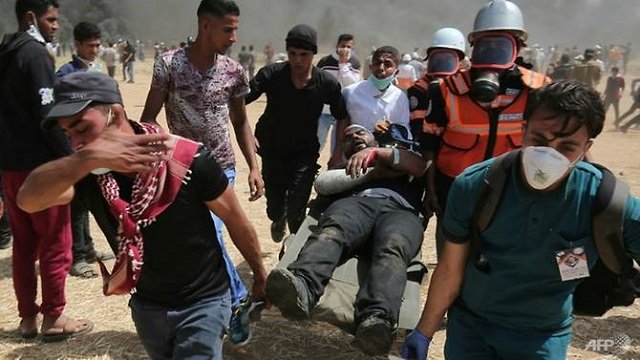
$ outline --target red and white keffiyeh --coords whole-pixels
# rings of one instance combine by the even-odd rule
[[[200,144],[173,135],[169,141],[170,153],[170,161],[156,161],[149,172],[136,174],[132,187],[131,202],[127,202],[120,197],[119,187],[113,175],[109,173],[97,176],[97,181],[103,195],[110,206],[111,211],[118,221],[118,230],[117,239],[119,243],[119,250],[111,275],[103,263],[99,262],[104,284],[103,291],[105,295],[119,294],[126,294],[133,291],[141,273],[143,262],[144,247],[141,229],[153,223],[158,215],[168,207],[174,200],[181,186],[189,177],[190,172],[189,168]],[[152,124],[131,122],[132,126],[139,132],[146,134],[154,134],[164,131]]]

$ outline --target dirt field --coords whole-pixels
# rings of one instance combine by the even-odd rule
[[[11,279],[11,249],[0,251],[0,359],[145,359],[146,355],[136,336],[127,305],[128,297],[103,297],[101,290],[101,279],[87,280],[71,277],[67,281],[67,315],[88,318],[96,324],[93,332],[88,335],[57,344],[45,344],[38,340],[22,341],[17,335],[18,318]],[[263,320],[255,325],[251,343],[239,349],[227,342],[223,351],[226,359],[367,359],[350,345],[353,337],[330,325],[313,322],[290,322],[283,319],[275,309],[264,313]],[[569,359],[640,359],[640,300],[632,306],[612,311],[604,318],[580,318],[575,321],[573,342],[569,352]],[[593,153],[597,161],[607,166],[628,183],[635,194],[640,194],[640,165],[636,151],[640,151],[640,131],[632,129],[627,135],[612,130],[613,113],[611,109],[605,129],[596,142]],[[264,198],[252,203],[248,203],[247,168],[240,154],[238,163],[237,194],[260,236],[265,263],[269,269],[276,264],[279,247],[269,239],[269,221],[266,216]],[[151,75],[151,61],[136,63],[136,84],[119,83],[130,119],[138,119],[141,114],[148,89]],[[429,225],[423,247],[424,260],[432,270],[435,259],[433,224]],[[441,359],[445,333],[441,331],[436,334],[430,353],[430,359]],[[600,348],[599,352],[585,351],[590,340],[617,340],[615,346]],[[234,247],[229,244],[229,250],[246,281],[250,279],[249,270]],[[262,99],[248,107],[249,118],[253,125],[264,109],[265,103]],[[95,226],[92,231],[97,247],[104,250],[108,248],[102,235]],[[631,99],[626,93],[621,105],[621,111],[628,109]],[[325,165],[328,157],[326,152],[322,155],[321,164]],[[400,345],[399,340],[394,352],[396,356]],[[426,280],[423,289],[423,300],[427,285]],[[626,75],[628,85],[633,77]],[[65,60],[58,59],[58,67]],[[626,348],[617,344],[631,344]]]

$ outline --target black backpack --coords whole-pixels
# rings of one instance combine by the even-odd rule
[[[595,201],[592,205],[592,228],[594,241],[599,257],[595,265],[590,271],[590,276],[582,281],[577,287],[573,296],[574,314],[594,316],[601,316],[614,306],[630,306],[640,294],[640,272],[634,266],[633,259],[628,256],[623,246],[622,234],[623,214],[629,192],[628,186],[617,179],[606,167],[591,163],[603,172],[603,179],[598,189]],[[513,162],[519,160],[520,150],[516,150],[497,157],[486,173],[484,188],[474,208],[471,230],[472,260],[476,268],[484,272],[489,272],[491,265],[483,254],[480,234],[488,227],[503,195],[506,182]]]

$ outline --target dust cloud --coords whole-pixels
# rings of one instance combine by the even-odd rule
[[[259,0],[245,1],[237,0],[241,13],[241,19],[238,45],[255,44],[259,50],[264,43],[272,41],[277,49],[282,50],[285,34],[290,27],[298,23],[307,23],[315,27],[318,31],[320,45],[327,49],[332,47],[338,34],[345,32],[353,33],[356,37],[357,47],[362,51],[373,46],[391,44],[403,51],[411,50],[415,47],[426,48],[432,33],[440,27],[448,26],[459,27],[465,34],[471,31],[474,15],[486,0]],[[530,35],[530,43],[588,46],[597,43],[625,44],[634,40],[640,32],[640,0],[538,0],[534,1],[514,0],[523,10],[526,27]],[[122,0],[121,3],[129,20],[130,30],[139,37],[145,39],[165,39],[169,41],[181,41],[186,36],[195,32],[195,12],[200,0]]]
[[[427,46],[434,31],[443,26],[457,27],[465,33],[471,31],[474,15],[487,0],[237,0],[241,13],[238,45],[254,44],[259,51],[266,42],[272,41],[277,51],[283,51],[285,34],[290,27],[298,23],[307,23],[317,28],[322,52],[332,48],[338,35],[347,32],[356,35],[356,46],[362,54],[373,46],[394,45],[402,51],[409,51],[416,47],[423,49]],[[640,32],[640,0],[514,0],[522,9],[531,44],[573,46],[585,47],[597,44],[624,44],[634,41]],[[61,0],[61,35],[69,36],[74,23],[84,20],[98,22],[107,35],[176,44],[196,32],[196,10],[200,0]],[[0,9],[5,15],[0,22],[0,32],[15,31],[13,12],[14,0],[0,0]]]

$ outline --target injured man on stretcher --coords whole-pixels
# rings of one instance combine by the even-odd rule
[[[424,224],[419,215],[424,187],[422,177],[429,165],[419,154],[399,147],[380,147],[371,132],[359,125],[351,125],[345,131],[343,147],[347,160],[346,168],[338,175],[334,169],[322,174],[316,179],[316,191],[321,195],[332,195],[340,192],[343,196],[329,205],[319,218],[317,226],[312,227],[311,234],[296,258],[286,266],[279,265],[269,275],[267,281],[267,296],[287,319],[296,320],[307,319],[323,294],[336,268],[355,256],[367,258],[369,265],[368,271],[360,283],[354,305],[355,345],[368,355],[388,354],[393,342],[407,279],[407,269],[420,250],[424,231]]]

